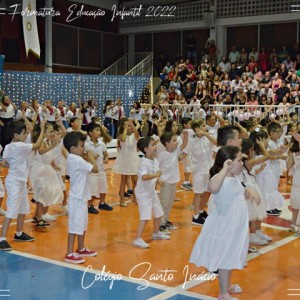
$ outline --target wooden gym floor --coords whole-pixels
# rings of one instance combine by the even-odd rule
[[[178,229],[173,231],[169,241],[151,241],[152,222],[148,223],[143,239],[151,245],[149,249],[134,248],[131,243],[134,237],[139,219],[138,208],[129,202],[126,208],[118,206],[119,177],[111,172],[111,167],[115,160],[110,160],[107,169],[109,192],[106,199],[108,204],[114,205],[113,211],[100,211],[98,215],[89,215],[89,225],[86,237],[86,246],[98,252],[98,256],[86,259],[85,264],[77,266],[64,263],[67,244],[67,216],[63,214],[59,206],[52,207],[49,212],[57,216],[57,220],[53,222],[47,232],[38,232],[30,221],[36,206],[31,203],[31,215],[27,216],[24,231],[36,238],[32,243],[13,242],[13,236],[17,227],[14,219],[7,238],[14,250],[8,253],[0,252],[0,297],[8,297],[12,299],[132,299],[215,299],[218,294],[218,280],[207,280],[207,270],[189,264],[189,258],[192,248],[201,228],[191,224],[192,210],[190,209],[194,192],[181,190],[179,183],[176,196],[180,201],[175,202],[171,215],[171,221],[177,225]],[[281,179],[280,190],[287,200],[281,217],[269,217],[263,221],[263,230],[274,239],[268,245],[260,247],[257,253],[248,255],[248,265],[243,271],[233,271],[233,283],[238,283],[245,291],[236,297],[243,300],[264,299],[300,299],[300,239],[289,231],[291,213],[288,209],[290,186],[285,184],[286,179]],[[0,217],[1,224],[4,217]]]

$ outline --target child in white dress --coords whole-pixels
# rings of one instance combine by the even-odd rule
[[[148,221],[153,217],[153,230],[152,239],[157,240],[167,240],[171,237],[159,231],[161,217],[164,215],[162,207],[155,188],[158,178],[161,176],[162,172],[159,168],[158,161],[154,157],[156,150],[156,144],[153,138],[147,137],[139,139],[137,145],[139,150],[145,154],[140,163],[138,173],[138,179],[135,191],[139,208],[140,220],[135,238],[133,242],[134,246],[142,248],[149,248],[149,244],[144,241],[141,237]]]
[[[241,150],[234,146],[223,146],[217,153],[214,165],[210,170],[210,174],[211,178],[208,185],[208,189],[213,195],[216,207],[208,216],[205,222],[202,230],[196,241],[189,261],[197,266],[204,266],[210,271],[214,271],[218,270],[220,291],[218,299],[237,299],[232,297],[228,294],[236,289],[236,285],[231,286],[230,281],[232,269],[243,269],[245,265],[249,242],[248,235],[248,225],[249,219],[247,205],[245,199],[245,190],[238,177],[242,170],[243,163]],[[243,291],[239,286],[239,292]]]
[[[294,169],[292,184],[290,199],[290,202],[293,209],[292,214],[292,222],[291,227],[292,231],[299,233],[300,233],[300,227],[299,229],[300,223],[299,213],[300,205],[300,151],[299,142],[294,139],[296,138],[292,137],[291,142],[290,153],[289,151],[287,166],[288,170]]]
[[[90,173],[89,175],[90,189],[92,197],[92,200],[89,200],[88,204],[89,206],[88,211],[89,213],[98,214],[98,210],[94,207],[93,202],[95,198],[101,199],[97,208],[110,211],[114,209],[105,202],[105,198],[107,193],[107,180],[105,171],[104,164],[107,164],[109,159],[107,149],[101,138],[101,129],[100,125],[92,122],[87,125],[87,130],[89,138],[85,142],[85,147],[86,151],[91,151],[94,155],[98,169],[98,173]]]
[[[267,159],[265,168],[261,172],[257,174],[256,179],[258,185],[262,193],[265,203],[268,215],[279,216],[280,212],[274,209],[278,208],[283,207],[284,201],[283,196],[279,193],[278,188],[278,183],[277,179],[270,166],[270,160]],[[257,141],[259,140],[263,142],[265,147],[269,146],[268,145],[269,137],[267,132],[260,129],[256,129],[256,131],[252,131],[249,137],[254,144],[255,154],[256,154],[255,158],[258,158],[264,155],[260,147],[258,146]],[[261,164],[255,166],[255,169],[261,168]],[[278,157],[269,156],[270,159],[276,158]]]
[[[54,164],[55,155],[53,150],[58,145],[59,141],[53,141],[53,128],[52,124],[48,123],[45,126],[44,140],[39,150],[37,150],[34,156],[34,160],[33,165],[30,171],[30,178],[34,194],[34,199],[36,200],[37,204],[34,220],[36,223],[37,228],[43,228],[50,224],[45,221],[51,221],[56,219],[47,213],[48,206],[62,203],[63,197],[63,191],[56,172],[60,168]],[[38,126],[33,133],[32,140],[34,143],[39,135]]]
[[[115,163],[113,167],[113,173],[121,174],[120,189],[120,207],[126,207],[127,205],[124,199],[125,186],[127,181],[128,176],[130,176],[132,181],[132,189],[134,190],[137,180],[137,174],[140,161],[137,150],[137,142],[140,137],[138,131],[139,125],[138,121],[135,126],[132,120],[126,118],[122,118],[118,130],[118,152],[117,157]],[[135,196],[133,193],[133,200],[135,203]]]
[[[248,209],[250,225],[250,238],[249,240],[250,244],[264,245],[273,240],[268,236],[261,231],[261,224],[262,220],[266,217],[266,209],[264,200],[260,189],[257,184],[256,179],[256,175],[263,171],[266,166],[266,162],[269,158],[268,154],[264,147],[263,142],[257,141],[257,146],[259,146],[266,155],[264,155],[256,159],[254,157],[254,143],[249,139],[243,139],[242,144],[242,153],[247,155],[247,158],[243,157],[244,164],[241,175],[241,181],[245,188],[252,189],[256,193],[258,197],[256,202],[253,198],[246,198],[247,205]],[[255,168],[259,163],[260,167],[256,169]]]

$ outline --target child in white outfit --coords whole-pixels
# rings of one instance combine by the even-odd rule
[[[241,173],[243,164],[242,159],[242,154],[239,148],[232,146],[225,146],[220,148],[216,156],[215,162],[210,171],[211,178],[208,185],[208,189],[213,195],[216,207],[208,216],[205,222],[202,230],[195,244],[189,261],[197,266],[204,266],[210,271],[218,270],[220,293],[218,299],[234,299],[229,294],[236,290],[236,285],[230,286],[231,273],[233,269],[243,269],[245,265],[248,249],[249,242],[248,235],[248,225],[249,219],[247,206],[245,198],[245,190],[237,176]],[[240,286],[238,290],[242,291]]]
[[[158,178],[161,176],[162,172],[159,168],[158,161],[154,157],[156,150],[156,144],[153,138],[147,137],[139,139],[137,146],[139,150],[146,155],[141,160],[138,172],[138,179],[135,191],[139,208],[140,220],[135,239],[133,242],[134,246],[142,248],[149,248],[149,244],[144,241],[141,237],[147,223],[153,217],[153,224],[154,228],[152,236],[153,240],[168,240],[169,236],[159,231],[160,223],[160,219],[163,215],[163,210],[155,188]]]
[[[89,137],[85,142],[85,148],[88,152],[89,149],[94,155],[97,165],[98,169],[98,173],[94,174],[92,172],[89,176],[91,193],[92,197],[92,200],[89,201],[89,213],[97,214],[98,210],[94,208],[93,203],[93,198],[99,198],[100,196],[100,201],[98,207],[99,209],[111,211],[114,208],[105,203],[105,199],[107,192],[107,181],[106,174],[104,168],[104,164],[107,164],[109,159],[106,147],[101,138],[101,130],[100,125],[92,122],[87,125],[86,129],[88,133]]]
[[[288,170],[291,170],[294,166],[294,171],[290,198],[290,202],[293,209],[292,214],[292,222],[291,227],[292,231],[299,233],[300,233],[300,227],[299,229],[300,223],[299,213],[300,207],[300,151],[299,142],[293,137],[292,136],[291,144],[290,153],[289,151],[287,166]]]
[[[17,231],[14,237],[14,240],[19,241],[32,241],[35,239],[22,231],[25,217],[30,211],[27,189],[27,184],[29,168],[27,159],[32,150],[36,150],[40,147],[43,139],[45,123],[41,123],[41,131],[36,143],[32,144],[23,143],[27,136],[26,126],[23,122],[17,121],[12,121],[8,126],[8,130],[9,134],[13,141],[5,147],[3,154],[2,166],[9,168],[8,174],[6,178],[5,183],[7,194],[7,211],[2,226],[0,241],[0,250],[5,251],[9,251],[12,249],[6,240],[6,237],[9,226],[12,219],[17,218]]]
[[[97,173],[98,169],[92,152],[87,150],[87,156],[88,162],[83,159],[84,151],[85,151],[84,142],[86,140],[86,136],[80,132],[72,132],[65,135],[63,140],[64,146],[69,153],[67,159],[67,170],[70,177],[70,187],[68,203],[69,212],[68,229],[68,244],[67,253],[65,257],[66,262],[77,264],[86,262],[82,257],[89,256],[96,256],[98,252],[90,250],[84,246],[84,240],[88,222],[88,212],[87,203],[91,198],[89,179],[89,172]],[[74,246],[76,235],[78,239],[78,247],[76,252],[74,254]]]

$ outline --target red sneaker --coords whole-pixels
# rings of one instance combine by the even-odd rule
[[[80,264],[85,262],[85,260],[77,255],[77,253],[72,253],[70,254],[65,256],[65,262],[69,263]]]
[[[89,248],[84,248],[81,250],[77,250],[76,253],[79,257],[89,256],[90,257],[96,256],[98,254],[97,251],[93,251],[88,249]]]

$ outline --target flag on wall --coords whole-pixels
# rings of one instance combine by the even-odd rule
[[[23,0],[22,8],[23,14],[22,18],[23,20],[23,29],[26,52],[27,57],[28,57],[28,53],[31,52],[40,59],[40,46],[38,33],[36,15],[35,16],[36,8],[36,0]]]

